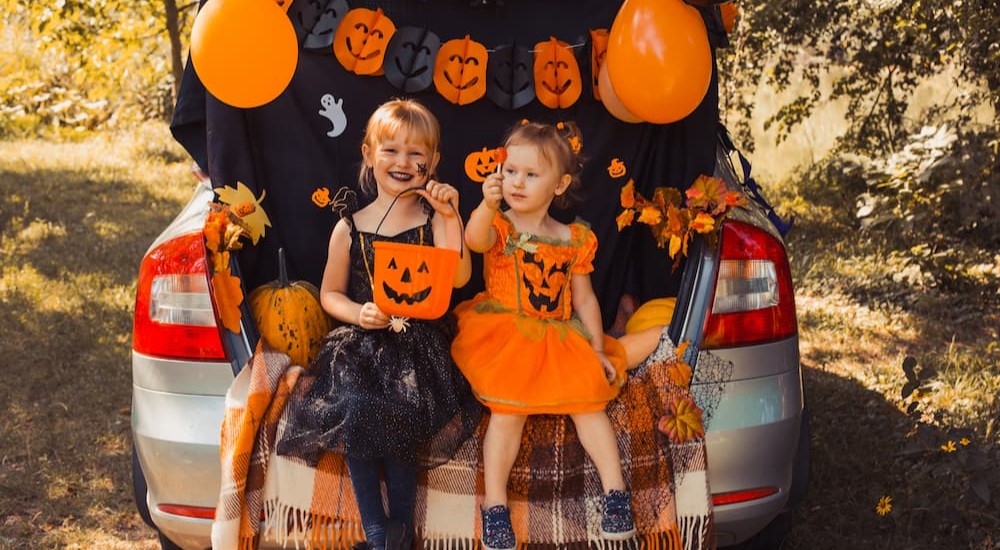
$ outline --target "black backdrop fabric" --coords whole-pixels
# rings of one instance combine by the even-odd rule
[[[450,103],[433,88],[405,95],[382,76],[360,76],[345,70],[330,51],[299,50],[297,69],[288,88],[270,104],[245,110],[226,105],[207,92],[188,62],[171,125],[175,137],[210,176],[214,188],[244,183],[257,193],[268,192],[262,204],[273,224],[256,246],[246,246],[238,256],[247,290],[277,277],[277,248],[285,248],[290,276],[319,284],[326,259],[329,235],[340,215],[329,206],[321,207],[312,199],[317,189],[327,187],[331,198],[340,187],[357,187],[361,140],[368,117],[380,103],[395,97],[413,97],[427,106],[440,119],[442,130],[441,157],[437,178],[460,189],[462,216],[466,217],[481,199],[480,184],[467,178],[464,166],[468,154],[500,145],[506,130],[522,119],[553,123],[570,119],[581,127],[586,161],[583,178],[582,202],[569,210],[552,212],[565,222],[579,216],[590,223],[600,242],[592,280],[601,303],[605,325],[611,325],[621,294],[628,292],[643,300],[676,294],[680,270],[673,274],[665,249],[658,249],[645,225],[617,231],[620,189],[630,177],[647,198],[656,186],[688,187],[698,175],[714,173],[718,123],[717,73],[714,68],[710,87],[701,104],[685,119],[668,125],[630,124],[617,120],[591,94],[589,29],[609,29],[622,2],[603,0],[477,0],[386,0],[378,2],[352,1],[350,7],[380,8],[399,28],[407,26],[427,27],[445,41],[467,35],[491,49],[510,42],[530,46],[553,37],[574,46],[585,85],[581,98],[568,109],[549,109],[536,100],[516,110],[504,110],[485,97],[464,107]],[[346,129],[333,138],[331,119],[320,114],[326,94],[341,100],[347,120]],[[708,28],[714,63],[715,48],[726,43],[716,8],[699,8]],[[453,294],[456,301],[467,298],[482,289],[481,262],[475,257],[473,281]],[[624,163],[627,174],[616,178],[607,170],[615,158]]]

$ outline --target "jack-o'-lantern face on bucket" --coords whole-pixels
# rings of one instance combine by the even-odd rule
[[[570,46],[552,37],[549,41],[539,43],[535,45],[536,53],[534,67],[535,87],[536,95],[541,103],[550,108],[567,108],[574,104],[581,95],[582,87],[580,70],[576,59]]]
[[[378,241],[372,244],[374,249],[373,300],[386,314],[426,319],[433,319],[442,316],[449,306],[455,273],[459,258],[458,251],[426,245],[419,245],[385,241]]]
[[[429,29],[414,27],[404,27],[397,30],[389,44],[383,66],[386,79],[397,88],[406,93],[414,93],[428,88],[433,82],[433,63],[441,45],[439,37]]]
[[[382,284],[382,288],[388,298],[398,304],[405,303],[409,305],[420,303],[426,300],[432,291],[430,284],[430,268],[425,260],[418,260],[415,265],[408,265],[403,262],[404,258],[397,262],[397,256],[392,256],[385,267],[387,275]]]
[[[565,289],[569,282],[570,274],[569,270],[571,262],[567,261],[555,261],[548,263],[539,255],[529,252],[525,252],[522,261],[523,270],[522,281],[524,285],[522,290],[529,304],[539,313],[555,312],[562,306],[561,301]]]
[[[463,105],[476,101],[486,94],[486,72],[488,56],[485,46],[472,40],[467,34],[463,39],[455,39],[444,43],[438,52],[435,63],[434,82],[437,91],[446,99],[456,104]]]
[[[346,14],[338,27],[333,43],[334,53],[340,63],[348,70],[360,75],[370,75],[381,74],[382,63],[385,55],[386,47],[396,30],[394,23],[382,13],[381,9],[374,11],[364,8],[355,8]]]

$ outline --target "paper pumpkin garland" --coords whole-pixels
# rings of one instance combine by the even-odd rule
[[[350,10],[346,0],[297,0],[288,9],[288,16],[292,23],[302,48],[310,50],[323,50],[331,47],[335,33],[342,18]]]
[[[498,46],[489,56],[487,67],[487,89],[486,93],[490,100],[498,106],[505,109],[514,110],[529,104],[535,98],[535,92],[533,75],[534,55],[528,47],[515,44]]]
[[[483,97],[486,92],[486,74],[488,55],[485,46],[472,40],[468,35],[461,39],[454,39],[444,43],[439,50],[435,62],[433,81],[438,92],[446,99],[458,105],[466,105]]]
[[[274,100],[289,85],[297,64],[297,45],[310,51],[331,48],[337,61],[348,71],[360,75],[382,75],[404,94],[427,90],[432,83],[442,97],[458,105],[468,105],[486,96],[500,108],[512,110],[529,105],[534,97],[550,109],[567,109],[577,102],[585,87],[576,52],[588,44],[568,44],[553,37],[534,45],[533,50],[516,43],[487,47],[468,36],[443,42],[431,29],[416,27],[398,28],[381,9],[350,8],[346,0],[213,0],[204,4],[193,25],[191,53],[194,68],[210,93],[223,102],[239,108],[253,108]],[[602,102],[612,115],[626,122],[670,123],[686,117],[700,104],[707,90],[713,68],[707,30],[699,12],[681,0],[624,0],[611,28],[589,30],[590,87],[595,99]],[[709,4],[721,4],[728,31],[732,29],[736,6],[722,0],[703,0]]]
[[[337,29],[332,45],[335,56],[345,69],[360,75],[370,75],[381,74],[386,48],[396,29],[394,23],[379,9],[373,11],[366,8],[356,8],[347,12]]]
[[[549,41],[539,43],[535,45],[536,53],[534,67],[535,87],[536,95],[542,104],[552,109],[561,108],[567,108],[577,101],[582,92],[582,79],[579,67],[572,49],[565,43],[551,36]]]
[[[433,32],[425,28],[413,27],[403,27],[398,29],[388,44],[383,66],[386,79],[397,88],[406,93],[418,92],[429,88],[433,82],[433,72],[434,62],[441,45],[439,37]]]

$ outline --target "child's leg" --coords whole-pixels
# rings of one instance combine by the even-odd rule
[[[413,526],[413,512],[415,503],[417,486],[417,467],[411,463],[393,459],[385,459],[384,464],[384,469],[388,498],[389,519],[409,526]]]
[[[355,459],[350,457],[345,457],[348,467],[369,548],[385,548],[387,520],[385,515],[380,482],[381,465],[380,461]]]
[[[612,490],[624,490],[625,486],[622,472],[620,455],[618,449],[616,437],[607,414],[603,411],[570,415],[575,425],[577,433],[583,447],[594,463],[600,477],[604,492]]]
[[[485,493],[484,508],[489,508],[498,504],[507,505],[507,488],[510,472],[519,452],[521,435],[526,419],[524,415],[492,414],[488,425],[483,444]]]

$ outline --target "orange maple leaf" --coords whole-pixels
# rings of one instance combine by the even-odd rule
[[[631,225],[635,217],[635,211],[631,209],[625,209],[616,217],[616,221],[619,232],[624,228]]]
[[[662,219],[662,215],[659,209],[653,206],[648,206],[643,208],[638,219],[639,223],[644,223],[648,225],[657,225]]]
[[[243,295],[239,278],[232,276],[228,267],[212,275],[212,292],[224,327],[235,333],[241,333],[240,325],[241,315],[239,307],[243,300]]]
[[[229,214],[224,210],[211,210],[207,215],[203,230],[207,249],[213,251],[221,251],[225,250],[225,235],[228,225]]]
[[[684,388],[688,388],[692,377],[692,369],[686,362],[680,361],[674,361],[667,369],[668,376],[671,382],[675,385]]]
[[[671,401],[667,410],[660,419],[657,426],[659,430],[670,438],[674,443],[681,443],[696,439],[704,436],[704,428],[701,410],[690,396],[676,396]]]
[[[725,203],[727,189],[723,180],[713,177],[701,175],[695,181],[690,188],[687,189],[686,194],[688,207],[696,209],[709,210],[711,205]]]
[[[699,212],[696,216],[690,223],[689,229],[699,233],[709,233],[715,228],[715,220],[710,214],[703,212]]]
[[[620,203],[623,208],[633,208],[635,204],[634,181],[635,180],[629,179],[626,185],[622,187],[620,194]]]

